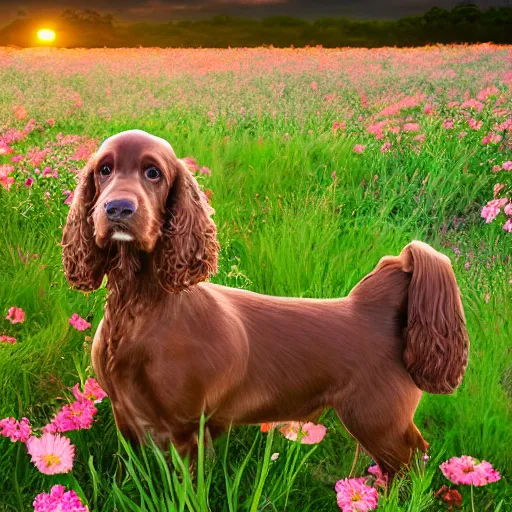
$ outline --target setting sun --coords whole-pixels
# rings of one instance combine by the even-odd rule
[[[38,31],[37,35],[39,40],[47,42],[52,42],[55,38],[55,33],[53,30],[49,29],[42,29]]]

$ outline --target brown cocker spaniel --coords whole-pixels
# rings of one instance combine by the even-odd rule
[[[333,406],[347,430],[384,471],[393,474],[404,464],[408,464],[413,451],[429,447],[412,421],[422,392],[450,394],[459,386],[467,365],[469,342],[458,288],[449,258],[418,240],[407,245],[398,257],[385,256],[371,273],[363,278],[347,297],[336,299],[307,299],[274,297],[204,282],[217,270],[218,243],[210,206],[184,162],[177,158],[169,142],[142,131],[130,130],[106,139],[84,169],[63,232],[63,262],[67,279],[75,288],[85,291],[95,290],[107,275],[108,296],[105,313],[93,340],[92,361],[99,382],[111,399],[117,426],[126,437],[142,441],[147,431],[162,447],[171,440],[183,456],[195,448],[201,412],[209,417],[207,427],[213,438],[231,425],[313,420],[326,408]]]

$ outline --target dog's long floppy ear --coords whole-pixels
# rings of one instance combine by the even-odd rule
[[[94,157],[92,157],[80,175],[79,183],[74,192],[74,196],[63,232],[62,243],[63,250],[62,257],[65,275],[70,284],[75,288],[84,291],[91,291],[97,289],[101,284],[104,275],[105,263],[105,256],[102,250],[95,244],[94,235],[94,228],[90,216],[97,197],[92,161]]]
[[[466,328],[465,317],[455,276],[448,257],[436,251],[425,243],[414,241],[405,247],[400,256],[404,271],[412,275],[408,291],[408,320],[404,335],[405,342],[404,361],[408,371],[419,388],[430,393],[441,394],[451,394],[461,383],[468,362],[469,340]]]
[[[200,189],[193,175],[182,161],[178,159],[176,177],[170,189],[166,204],[166,214],[161,237],[155,250],[155,267],[158,278],[163,287],[172,292],[177,292],[207,279],[211,275],[217,272],[217,265],[219,246],[216,236],[216,227],[210,216],[215,211],[210,206],[205,195]]]

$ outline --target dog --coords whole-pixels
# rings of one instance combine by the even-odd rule
[[[64,272],[71,286],[83,291],[96,290],[107,275],[108,298],[92,347],[92,362],[99,382],[110,397],[117,427],[126,438],[142,443],[149,432],[158,445],[168,448],[171,441],[183,457],[197,448],[197,434],[202,413],[207,416],[207,427],[212,440],[232,425],[314,420],[327,408],[334,408],[347,430],[384,471],[392,475],[409,464],[412,452],[429,448],[412,419],[423,392],[451,394],[460,384],[468,362],[469,341],[460,295],[449,258],[421,241],[412,241],[397,257],[387,256],[342,299],[318,299],[275,297],[205,282],[217,271],[218,245],[212,208],[183,160],[178,159],[168,141],[139,130],[129,130],[106,139],[84,168],[67,217],[62,239]]]

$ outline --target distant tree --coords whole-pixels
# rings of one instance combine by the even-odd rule
[[[302,27],[309,24],[306,20],[301,19],[289,16],[274,16],[270,17],[267,17],[262,20],[262,25],[269,27]]]
[[[61,14],[61,18],[67,22],[84,25],[85,24],[95,26],[104,25],[113,26],[113,16],[110,14],[106,14],[102,15],[95,11],[87,9],[67,9]]]
[[[219,25],[221,24],[225,24],[229,23],[233,21],[233,19],[231,16],[227,15],[217,15],[213,17],[211,21],[215,24]]]
[[[482,13],[477,5],[471,3],[458,4],[455,8],[451,10],[450,15],[451,20],[455,23],[459,23],[463,22],[468,23],[473,23],[478,22],[481,17]]]
[[[398,20],[357,20],[345,18],[320,18],[314,21],[310,21],[289,16],[271,16],[261,20],[237,18],[221,15],[208,19],[155,23],[137,23],[129,25],[115,25],[113,16],[88,9],[66,9],[52,28],[56,31],[58,44],[67,47],[117,47],[121,46],[182,47],[225,47],[273,45],[277,47],[296,47],[322,45],[326,47],[349,46],[369,47],[390,46],[413,46],[438,43],[493,42],[503,44],[512,44],[512,7],[495,7],[483,10],[473,3],[466,1],[449,10],[433,7],[422,15],[405,17]],[[26,12],[18,9],[18,18],[0,30],[0,45],[32,46],[39,43],[35,36],[43,20],[25,16]]]
[[[433,7],[423,15],[423,19],[424,19],[427,25],[442,25],[446,24],[449,20],[449,11],[438,7]]]

